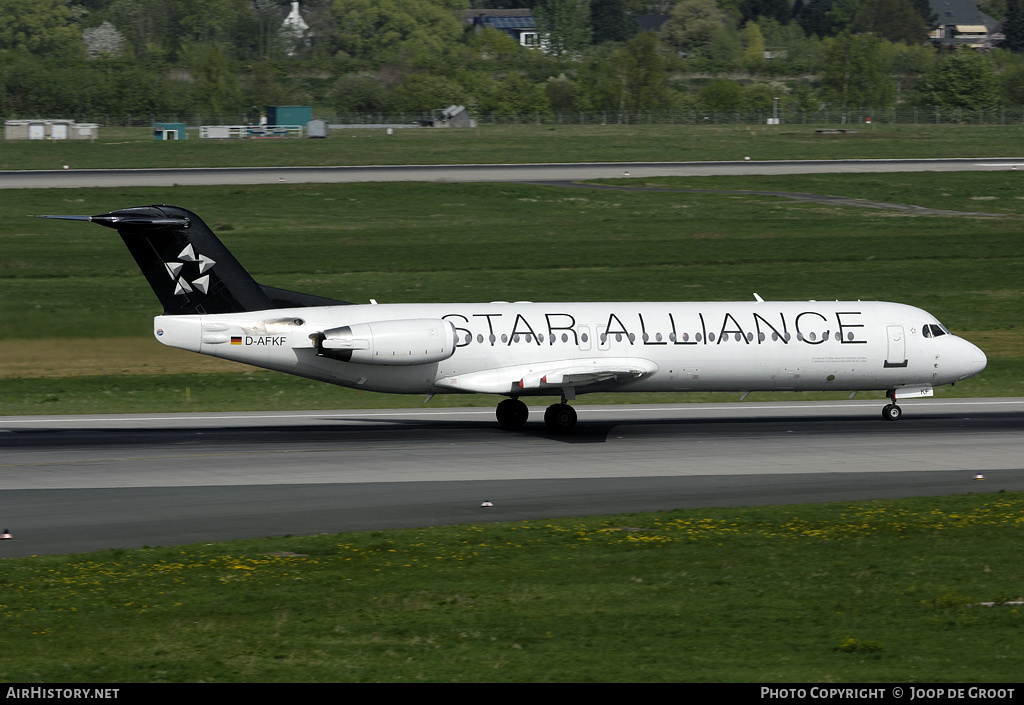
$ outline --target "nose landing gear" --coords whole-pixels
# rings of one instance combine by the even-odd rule
[[[882,418],[887,421],[897,421],[901,419],[902,415],[902,410],[896,403],[896,399],[895,390],[888,390],[887,397],[892,401],[884,407],[882,411]]]

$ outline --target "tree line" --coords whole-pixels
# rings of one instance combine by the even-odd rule
[[[1004,40],[981,49],[945,50],[927,39],[937,20],[926,0],[472,0],[307,0],[300,5],[304,25],[282,29],[291,3],[269,0],[0,0],[0,112],[4,117],[207,114],[251,119],[253,106],[303,104],[325,114],[416,114],[459,103],[480,114],[771,110],[776,99],[789,112],[860,107],[927,106],[966,108],[1024,105],[1024,0],[987,0],[982,9],[1003,21]],[[531,8],[544,37],[543,48],[524,47],[502,30],[476,29],[462,18],[462,11],[500,8],[504,4]],[[639,18],[648,14],[668,15],[658,32],[642,31]]]

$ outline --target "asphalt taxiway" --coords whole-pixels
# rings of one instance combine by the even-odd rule
[[[797,160],[666,162],[619,162],[524,164],[392,165],[376,166],[266,167],[115,169],[72,169],[0,171],[0,188],[65,188],[142,186],[157,187],[219,185],[247,185],[281,183],[345,183],[411,181],[448,183],[558,181],[630,178],[634,179],[674,176],[913,172],[930,171],[979,171],[1024,170],[1024,157],[1005,158]]]
[[[2,417],[0,421],[0,527],[10,529],[15,539],[0,543],[0,558],[271,536],[648,511],[688,507],[862,500],[876,498],[1024,490],[1024,398],[907,400],[903,420],[893,423],[880,419],[881,401],[580,406],[580,425],[571,437],[546,432],[540,407],[532,408],[530,424],[517,433],[499,429],[491,408],[367,410],[103,416]]]

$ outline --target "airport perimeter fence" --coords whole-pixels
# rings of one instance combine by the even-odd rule
[[[740,111],[598,111],[583,113],[485,113],[472,115],[478,125],[532,125],[764,125],[776,117],[780,125],[797,125],[829,127],[875,124],[921,125],[928,124],[989,125],[1024,125],[1024,106],[999,106],[987,108],[911,107],[827,109],[811,111],[780,108],[775,114],[772,110]],[[50,115],[45,119],[73,119],[80,123],[94,123],[104,127],[149,127],[156,123],[184,123],[190,127],[245,124],[245,118],[236,114],[140,115]],[[326,120],[331,126],[341,127],[378,126],[410,127],[419,125],[423,115],[406,113],[342,114],[331,115],[317,113],[315,117]],[[8,120],[23,116],[7,116]]]

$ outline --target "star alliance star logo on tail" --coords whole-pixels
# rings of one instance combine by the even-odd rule
[[[178,261],[163,263],[170,277],[175,283],[175,295],[185,295],[197,291],[205,295],[210,289],[210,277],[209,273],[216,263],[213,259],[201,254],[197,256],[193,248],[192,244],[188,244],[184,250],[178,255]],[[189,282],[185,273],[187,264],[190,270],[193,262],[198,266],[198,277]]]

